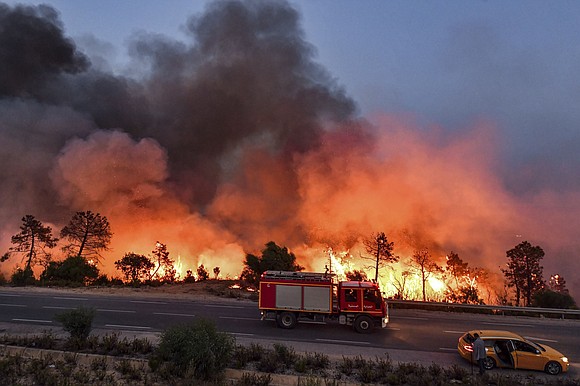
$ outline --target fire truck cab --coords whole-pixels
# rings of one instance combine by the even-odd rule
[[[339,324],[352,326],[359,333],[369,333],[376,327],[385,328],[389,320],[388,306],[382,297],[377,284],[365,281],[343,281],[335,282],[333,274],[309,272],[267,271],[261,277],[259,288],[259,307],[263,320],[275,320],[280,328],[293,329],[300,320],[306,320],[324,323],[328,320],[337,320]]]

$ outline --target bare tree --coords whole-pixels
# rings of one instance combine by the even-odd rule
[[[393,254],[394,242],[389,242],[387,237],[384,232],[380,232],[363,241],[367,253],[371,254],[371,256],[361,256],[362,258],[374,261],[375,274],[374,281],[378,282],[378,276],[379,268],[387,264],[397,262],[400,258]]]
[[[408,297],[407,289],[406,288],[407,280],[411,273],[407,270],[405,270],[401,272],[400,277],[394,276],[393,275],[393,280],[392,285],[396,288],[397,292],[396,297],[403,300],[407,299]]]
[[[426,282],[430,277],[436,273],[439,273],[443,271],[441,267],[433,261],[428,249],[422,249],[414,252],[413,256],[410,260],[410,267],[421,276],[422,286],[422,293],[423,301],[426,301]]]
[[[48,250],[55,247],[58,240],[52,236],[52,230],[50,226],[45,226],[32,215],[27,215],[22,218],[22,224],[20,227],[20,232],[11,238],[11,243],[15,245],[9,248],[8,252],[1,257],[0,261],[5,261],[14,253],[23,253],[26,260],[24,271],[30,271],[35,264],[40,263],[49,263],[51,255]]]
[[[162,279],[165,281],[173,281],[175,278],[176,271],[174,267],[174,262],[169,256],[166,245],[161,243],[157,240],[155,248],[152,252],[154,259],[155,263],[154,264],[155,268],[150,275],[150,280],[153,280],[158,273],[161,268],[163,268],[163,275]]]
[[[68,224],[61,230],[60,234],[61,238],[67,239],[69,243],[63,247],[64,251],[73,255],[82,256],[87,259],[93,259],[100,261],[102,251],[109,251],[108,246],[111,240],[112,236],[110,225],[106,217],[90,211],[84,212],[76,212]]]

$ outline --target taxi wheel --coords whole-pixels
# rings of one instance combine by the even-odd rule
[[[560,373],[562,369],[561,365],[559,363],[552,361],[550,362],[548,362],[545,367],[545,372],[551,375],[556,375]]]
[[[490,357],[486,357],[486,358],[484,361],[484,367],[486,370],[490,370],[494,368],[496,365],[495,361],[494,359]]]

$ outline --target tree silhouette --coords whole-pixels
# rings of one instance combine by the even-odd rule
[[[524,306],[531,306],[533,294],[544,287],[543,272],[543,268],[540,264],[540,260],[544,257],[544,252],[542,248],[538,246],[532,246],[528,241],[524,241],[512,249],[506,252],[508,259],[507,268],[501,269],[510,287],[515,287],[516,293],[516,305],[520,305],[520,297],[523,296],[525,302]]]
[[[552,291],[564,294],[568,294],[570,292],[569,291],[566,286],[566,281],[562,275],[558,274],[553,274],[555,275],[551,275],[548,284],[549,287]]]
[[[371,256],[361,256],[362,258],[374,261],[375,274],[374,281],[378,282],[378,276],[379,268],[389,263],[397,262],[399,258],[393,254],[394,242],[389,242],[387,237],[384,232],[380,232],[363,241],[367,253],[371,254]]]
[[[456,289],[459,289],[461,287],[460,283],[465,275],[467,275],[469,271],[468,267],[468,263],[462,260],[457,253],[451,251],[447,257],[445,271],[450,274],[454,281]]]
[[[175,278],[176,271],[174,267],[174,262],[169,256],[166,245],[161,243],[157,240],[156,246],[152,253],[154,257],[154,265],[155,269],[153,271],[150,275],[150,280],[153,280],[158,273],[161,268],[163,268],[163,275],[162,279],[165,281],[173,281]]]
[[[271,241],[266,244],[266,248],[262,250],[261,256],[257,256],[252,254],[247,254],[244,263],[244,268],[241,274],[241,279],[249,284],[253,286],[258,286],[261,274],[268,270],[287,271],[301,271],[305,268],[296,263],[296,257],[293,253],[289,252],[287,248],[278,246],[275,242]]]
[[[26,260],[24,271],[31,272],[34,265],[40,263],[46,263],[45,266],[50,261],[51,255],[48,249],[54,248],[58,240],[52,236],[52,228],[44,225],[32,215],[27,215],[22,218],[22,224],[20,227],[20,232],[11,238],[11,243],[15,245],[9,248],[8,252],[0,258],[0,261],[5,261],[14,253],[23,253]]]
[[[94,259],[99,263],[101,256],[101,251],[107,251],[112,235],[109,223],[106,217],[102,216],[98,213],[94,213],[90,211],[84,212],[76,212],[73,216],[68,225],[63,228],[60,233],[61,238],[67,239],[69,243],[63,247],[64,251],[70,254],[85,257],[87,260]]]
[[[198,281],[204,281],[208,279],[209,278],[209,274],[207,270],[202,263],[199,267],[198,265],[197,271]]]
[[[426,281],[434,274],[443,271],[441,267],[433,261],[431,255],[427,249],[422,249],[414,252],[410,260],[409,267],[420,275],[422,283],[422,293],[423,301],[426,301]]]
[[[137,283],[147,278],[150,272],[156,265],[146,256],[131,252],[125,254],[122,259],[118,260],[114,263],[117,269],[122,271],[126,281],[130,281],[133,283]]]

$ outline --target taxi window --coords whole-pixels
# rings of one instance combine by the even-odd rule
[[[534,347],[528,343],[517,340],[513,341],[516,351],[528,352],[533,353],[537,353],[539,350]]]

